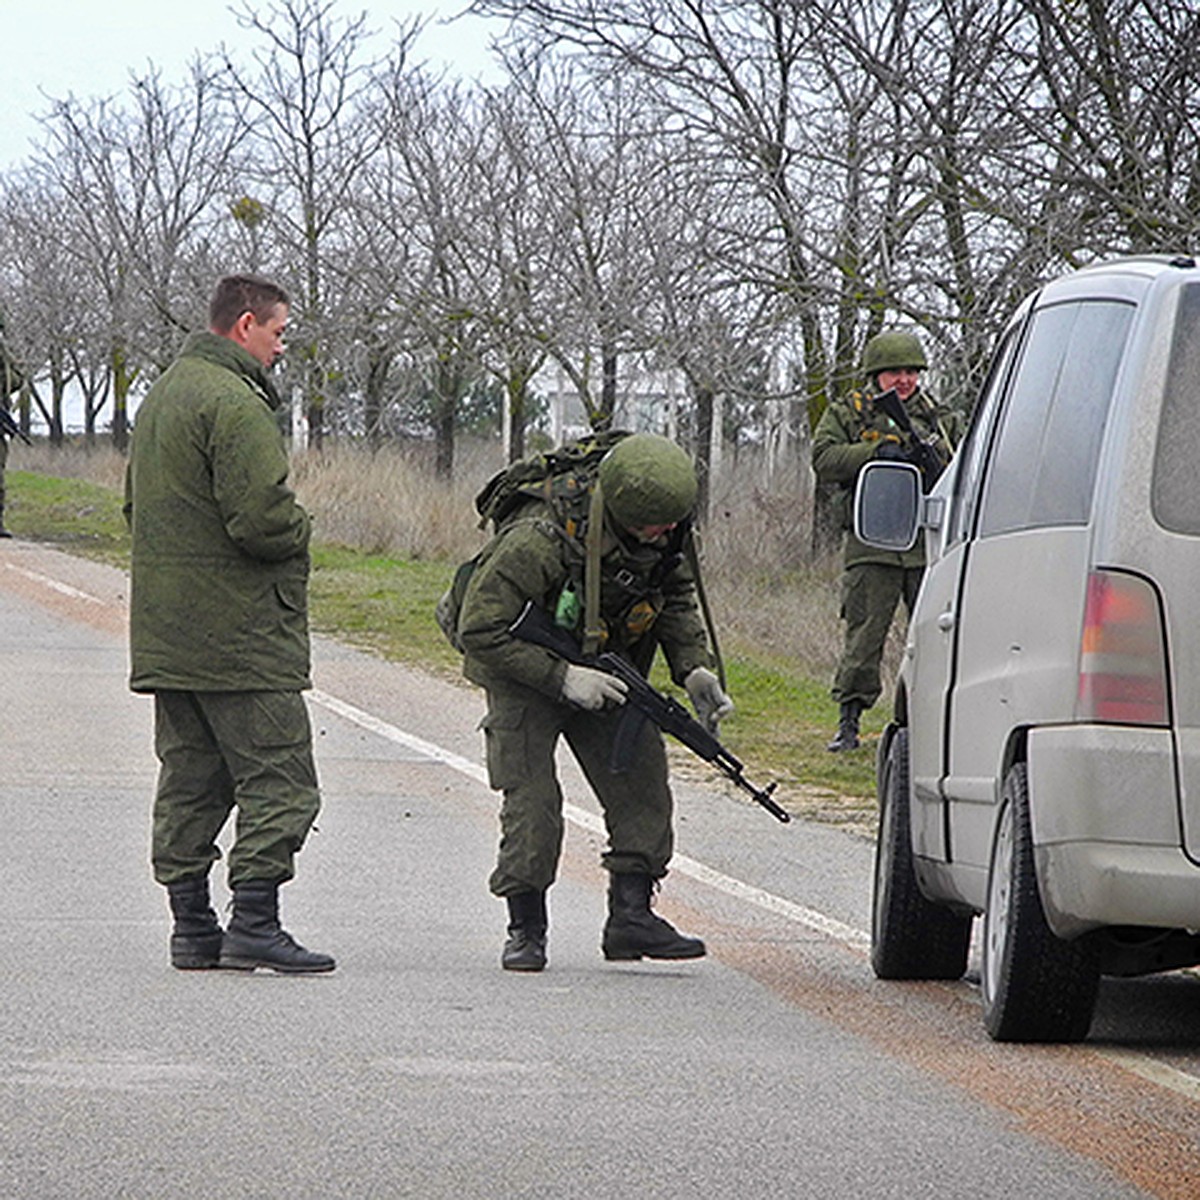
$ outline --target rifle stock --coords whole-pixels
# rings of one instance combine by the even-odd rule
[[[627,686],[626,709],[615,741],[612,768],[616,772],[626,769],[642,720],[649,719],[717,769],[781,822],[788,823],[792,816],[771,797],[777,785],[773,782],[765,788],[758,788],[746,778],[742,764],[698,721],[677,701],[657,691],[632,665],[615,653],[604,652],[591,659],[584,656],[572,636],[565,630],[554,624],[542,608],[529,601],[508,630],[516,637],[549,650],[569,662],[602,670],[623,681]]]

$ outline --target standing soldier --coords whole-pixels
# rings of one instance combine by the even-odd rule
[[[696,588],[688,527],[698,488],[692,461],[678,445],[654,434],[631,434],[605,453],[588,492],[567,513],[542,500],[531,499],[482,551],[464,596],[456,628],[465,651],[464,674],[487,690],[486,745],[490,784],[503,792],[500,845],[490,891],[507,901],[509,924],[501,962],[508,971],[541,971],[546,962],[546,892],[556,877],[563,835],[562,796],[555,769],[555,746],[564,737],[600,801],[608,833],[609,911],[601,940],[607,960],[700,958],[705,943],[682,933],[651,911],[651,897],[666,872],[673,848],[672,801],[662,734],[650,720],[639,724],[626,771],[613,771],[613,751],[627,686],[609,673],[567,661],[541,646],[517,639],[510,629],[529,601],[584,644],[602,635],[604,649],[625,657],[644,675],[661,645],[675,681],[683,686],[710,730],[733,708],[716,675]]]
[[[4,321],[0,316],[0,411],[0,476],[0,538],[8,538],[12,536],[5,526],[4,517],[6,495],[5,490],[5,473],[8,450],[8,439],[17,428],[9,413],[9,396],[21,388],[24,378],[10,356],[4,341]]]
[[[855,538],[851,529],[854,488],[860,468],[873,458],[918,459],[926,457],[937,462],[936,471],[924,470],[926,491],[948,461],[959,429],[959,415],[936,404],[919,386],[919,373],[928,366],[920,341],[910,333],[890,330],[870,338],[864,347],[862,371],[872,389],[869,395],[859,391],[829,405],[817,424],[811,458],[818,482],[837,485],[845,538],[840,614],[845,623],[845,643],[831,692],[840,709],[839,729],[827,748],[833,753],[858,748],[860,714],[875,703],[881,692],[880,666],[886,640],[899,599],[910,614],[925,566],[924,546],[920,541],[905,553],[872,549]],[[894,389],[911,423],[912,434],[901,427],[875,403],[875,398]],[[913,443],[914,433],[934,454],[922,456]]]
[[[152,824],[152,861],[155,879],[166,887],[172,915],[171,962],[178,969],[266,967],[285,974],[333,971],[334,958],[301,947],[279,925],[277,888],[293,876],[294,861],[320,808],[309,718],[301,692],[311,686],[307,604],[309,517],[287,484],[288,460],[274,413],[280,402],[267,371],[282,352],[289,298],[276,284],[245,275],[221,279],[210,304],[210,331],[192,333],[175,362],[151,388],[137,413],[126,480],[125,512],[132,531],[130,629],[132,689],[155,697],[155,748],[160,764]],[[208,875],[220,854],[215,840],[236,806],[238,827],[227,865],[234,910],[224,935],[210,906]]]

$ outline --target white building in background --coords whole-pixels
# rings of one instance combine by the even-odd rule
[[[635,367],[628,357],[622,361],[614,423],[617,428],[658,433],[675,439],[678,435],[681,415],[692,404],[685,378],[679,370],[652,370]],[[801,453],[808,431],[794,428],[792,401],[785,393],[781,367],[778,363],[771,382],[777,396],[765,400],[763,426],[755,430],[754,441],[764,449],[768,471]],[[550,420],[549,436],[553,446],[586,434],[590,428],[585,409],[572,382],[559,366],[538,378],[538,389],[548,400]],[[720,470],[725,455],[723,411],[724,397],[717,393],[713,403],[713,443],[710,454],[714,473]],[[507,440],[508,423],[506,411],[503,426]]]

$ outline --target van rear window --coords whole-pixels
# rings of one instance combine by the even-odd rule
[[[1035,313],[1006,405],[981,510],[980,535],[985,536],[1031,528],[1086,523],[1089,518],[1100,449],[1117,373],[1135,309],[1125,302],[1087,300],[1050,306]]]
[[[1185,534],[1200,534],[1200,489],[1197,485],[1197,469],[1200,462],[1200,285],[1190,284],[1182,289],[1173,337],[1156,449],[1151,494],[1152,513],[1156,521],[1166,529]]]

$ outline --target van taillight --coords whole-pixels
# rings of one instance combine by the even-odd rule
[[[1081,720],[1150,725],[1168,724],[1166,670],[1161,617],[1157,595],[1151,585],[1136,576],[1098,570],[1089,576],[1082,640],[1076,717]]]

